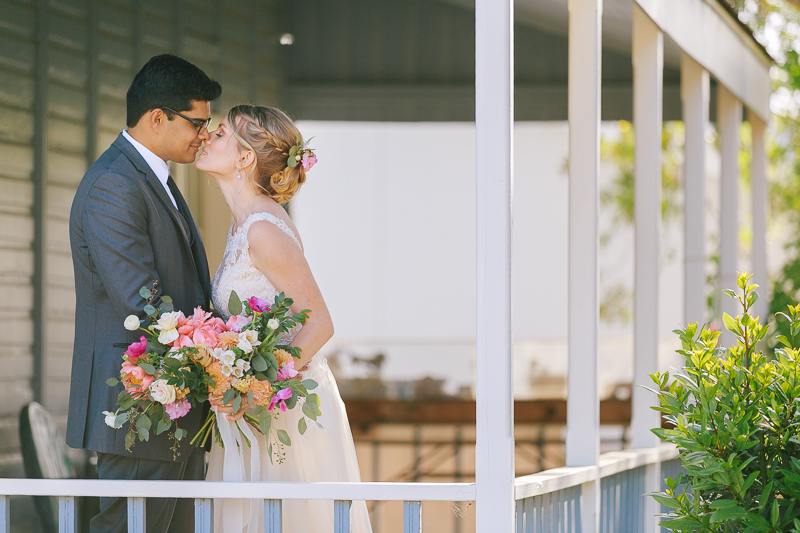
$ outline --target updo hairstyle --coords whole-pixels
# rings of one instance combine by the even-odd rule
[[[302,137],[291,119],[282,111],[276,108],[264,106],[256,106],[243,104],[231,108],[227,116],[228,123],[234,136],[245,148],[254,152],[256,159],[254,169],[247,178],[263,190],[265,194],[277,202],[282,204],[289,201],[298,191],[307,178],[305,172],[301,164],[289,168],[287,162],[291,147],[303,141]]]

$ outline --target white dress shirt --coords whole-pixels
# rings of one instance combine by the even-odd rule
[[[133,146],[143,158],[155,174],[163,186],[166,192],[176,209],[178,209],[177,204],[167,184],[169,176],[169,168],[166,162],[128,134],[127,130],[123,130],[122,134]]]

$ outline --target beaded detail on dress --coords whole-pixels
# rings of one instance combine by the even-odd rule
[[[278,292],[268,278],[252,264],[247,237],[250,226],[257,221],[268,221],[276,226],[293,239],[297,246],[302,249],[299,241],[289,226],[280,218],[270,213],[263,212],[252,214],[247,218],[242,226],[232,235],[233,223],[229,229],[226,246],[222,261],[215,274],[212,284],[212,301],[215,309],[226,321],[230,316],[228,309],[228,303],[231,292],[235,286],[238,297],[243,301],[253,296],[263,299],[271,304]],[[303,325],[298,324],[295,328],[281,335],[279,344],[289,344]]]

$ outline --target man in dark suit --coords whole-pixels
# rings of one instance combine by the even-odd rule
[[[127,93],[127,128],[87,171],[77,189],[70,215],[70,237],[75,276],[76,300],[76,323],[67,432],[68,445],[97,452],[100,479],[200,480],[204,475],[204,450],[192,448],[184,438],[176,461],[166,434],[150,436],[149,442],[137,442],[130,453],[123,446],[128,426],[115,430],[105,424],[103,410],[114,410],[121,386],[108,387],[106,379],[119,376],[124,348],[117,347],[138,340],[139,333],[126,330],[122,324],[130,313],[144,317],[140,288],[158,280],[158,295],[171,295],[176,310],[190,314],[196,305],[209,309],[210,289],[209,270],[201,237],[185,202],[169,174],[168,161],[191,163],[209,134],[210,102],[220,96],[221,86],[194,65],[176,56],[164,55],[151,58],[134,79]],[[146,503],[147,532],[193,531],[193,500],[150,499]],[[101,498],[101,512],[90,521],[92,533],[126,532],[127,528],[127,507],[125,498]],[[193,437],[203,421],[204,409],[196,405],[180,423]]]

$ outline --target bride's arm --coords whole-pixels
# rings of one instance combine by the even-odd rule
[[[293,299],[292,311],[296,313],[304,309],[311,310],[310,316],[290,345],[302,349],[300,361],[295,360],[295,368],[299,369],[308,363],[313,356],[333,335],[333,324],[327,307],[302,251],[293,240],[274,224],[264,221],[252,223],[247,234],[253,264],[266,276],[278,291]]]

